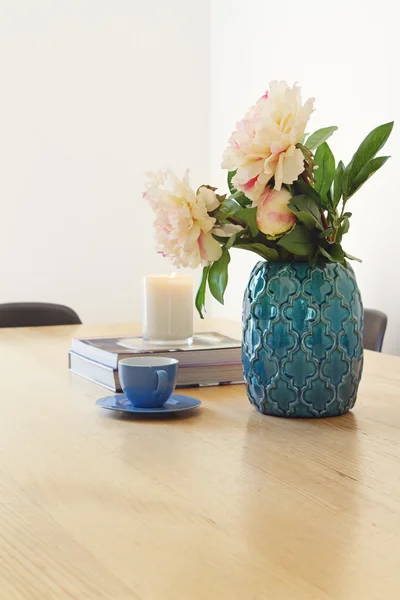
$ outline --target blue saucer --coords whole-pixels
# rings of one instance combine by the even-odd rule
[[[96,401],[96,405],[106,409],[137,414],[168,414],[191,410],[201,405],[201,402],[193,397],[173,394],[169,399],[162,407],[154,408],[146,408],[136,407],[131,404],[124,394],[118,394],[102,398]]]

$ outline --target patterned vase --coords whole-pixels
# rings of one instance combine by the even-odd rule
[[[263,414],[285,417],[326,417],[344,414],[354,406],[363,366],[362,332],[363,328],[363,310],[361,298],[353,270],[336,263],[310,265],[306,263],[275,263],[259,262],[253,270],[245,293],[243,307],[243,343],[242,352],[245,383],[250,401]]]

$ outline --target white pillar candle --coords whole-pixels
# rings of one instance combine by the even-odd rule
[[[143,338],[152,341],[189,341],[193,334],[193,280],[191,276],[185,275],[178,275],[174,273],[170,275],[149,275],[144,278],[143,301]]]

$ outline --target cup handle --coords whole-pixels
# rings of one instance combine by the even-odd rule
[[[165,370],[157,370],[158,381],[158,385],[155,393],[158,394],[163,394],[166,390],[168,386],[168,376]]]

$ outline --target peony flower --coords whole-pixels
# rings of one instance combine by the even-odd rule
[[[148,180],[146,191],[143,195],[156,214],[155,227],[155,234],[158,252],[172,260],[173,264],[179,267],[188,267],[195,268],[202,264],[208,264],[219,259],[222,253],[220,245],[213,237],[211,232],[217,220],[208,214],[221,205],[212,189],[203,186],[196,192],[190,187],[189,182],[188,171],[181,180],[171,172],[147,173]]]
[[[257,214],[257,226],[263,233],[274,236],[282,234],[291,229],[296,221],[296,216],[289,210],[288,205],[291,199],[291,194],[286,188],[279,191],[267,187],[257,202],[258,207]]]
[[[247,113],[242,121],[237,124],[237,129],[232,135],[223,156],[222,168],[238,171],[233,179],[233,185],[255,203],[259,199],[269,181],[274,177],[276,191],[280,190],[283,184],[292,184],[304,170],[304,158],[301,150],[295,147],[304,134],[305,128],[313,109],[314,98],[308,99],[303,106],[299,88],[295,84],[291,89],[285,81],[272,81],[269,89]]]

